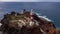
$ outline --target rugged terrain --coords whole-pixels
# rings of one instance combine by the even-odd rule
[[[60,27],[59,29],[57,28],[56,30],[56,34],[60,34]]]
[[[9,14],[5,14],[3,19],[1,20],[1,24],[2,24],[0,28],[0,31],[4,33],[1,34],[56,34],[56,28],[54,24],[53,23],[53,22],[47,20],[41,17],[40,17],[36,14],[31,11],[29,11],[23,10],[23,13],[21,14],[14,11]]]

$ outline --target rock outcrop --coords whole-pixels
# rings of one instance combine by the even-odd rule
[[[11,14],[7,14],[3,16],[5,17],[1,20],[1,24],[2,24],[0,28],[0,30],[2,33],[3,34],[56,34],[56,28],[54,24],[50,21],[47,21],[46,19],[38,17],[39,16],[34,13],[24,10],[25,11],[21,14],[16,12],[11,12]]]

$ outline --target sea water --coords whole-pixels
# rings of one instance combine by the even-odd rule
[[[48,18],[52,20],[57,28],[60,28],[60,2],[3,2],[1,3],[0,1],[0,21],[2,19],[4,14],[10,13],[11,11],[15,10],[20,13],[21,10],[24,9],[30,10],[31,9],[35,9],[33,11],[43,15],[48,17]],[[1,34],[1,33],[0,32],[0,34]]]

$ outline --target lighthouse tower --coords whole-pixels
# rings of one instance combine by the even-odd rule
[[[33,9],[31,9],[30,16],[30,24],[28,25],[33,26],[34,25],[33,18],[34,13],[33,15]]]
[[[33,14],[34,16],[33,12],[33,9],[31,9],[30,15],[30,19],[33,20]]]

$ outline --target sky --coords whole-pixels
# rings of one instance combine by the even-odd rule
[[[60,0],[0,0],[0,2],[60,2]]]

